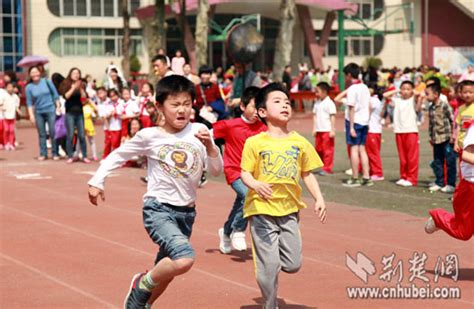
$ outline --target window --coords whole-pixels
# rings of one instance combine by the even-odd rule
[[[22,1],[14,0],[2,0],[2,5],[0,8],[0,72],[11,71],[19,71],[20,68],[16,68],[16,64],[19,62],[23,55],[23,40],[22,17]]]
[[[358,5],[358,10],[355,16],[353,17],[357,17],[363,19],[372,19],[372,17],[374,9],[374,0],[350,0],[348,1]]]
[[[48,7],[51,13],[57,16],[71,16],[104,17],[117,17],[121,16],[120,8],[121,0],[47,0]],[[129,0],[129,10],[133,17],[134,12],[140,5],[141,0]],[[5,0],[10,1],[12,0]]]
[[[373,36],[345,36],[345,56],[372,56],[376,55],[380,53],[384,45],[384,35],[377,35]],[[325,56],[338,56],[338,42],[337,31],[331,31],[330,37],[325,51]],[[316,31],[317,38],[321,35],[321,31]]]
[[[48,43],[51,50],[58,56],[97,56],[120,57],[122,54],[122,37],[123,39],[122,29],[99,29],[77,28],[61,28],[53,31],[49,36]],[[142,38],[142,34],[141,29],[131,29],[131,35],[130,54],[143,55]]]

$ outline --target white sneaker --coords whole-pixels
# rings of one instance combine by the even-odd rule
[[[231,237],[232,246],[235,250],[239,251],[243,251],[247,250],[247,245],[244,232],[232,232],[230,239]]]
[[[455,189],[454,187],[450,185],[446,185],[445,187],[441,188],[441,192],[446,193],[454,193]]]
[[[425,231],[427,234],[431,234],[440,229],[438,228],[437,228],[434,221],[431,216],[430,216],[428,220],[426,221],[425,226]]]
[[[220,241],[219,248],[222,254],[227,254],[231,253],[232,248],[231,247],[231,241],[230,237],[226,236],[224,233],[224,229],[222,228],[221,227],[218,231]]]
[[[402,186],[405,181],[404,179],[399,179],[396,183],[396,185]]]
[[[434,184],[429,187],[429,191],[434,192],[438,192],[436,191],[442,190],[442,188],[436,184]]]
[[[350,168],[346,170],[345,171],[344,173],[349,176],[352,176],[353,174],[352,169]]]
[[[406,180],[404,180],[404,181],[401,185],[401,186],[406,187],[412,187],[413,185],[410,181]]]

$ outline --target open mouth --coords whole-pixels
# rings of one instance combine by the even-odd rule
[[[289,114],[289,112],[285,111],[281,112],[282,115],[284,115],[288,116]]]
[[[177,117],[176,119],[179,121],[184,121],[185,119],[185,117]]]

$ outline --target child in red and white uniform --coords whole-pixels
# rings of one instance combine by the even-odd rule
[[[145,83],[142,87],[140,92],[138,98],[140,113],[139,117],[143,127],[144,128],[150,127],[154,125],[151,119],[146,107],[148,102],[154,102],[153,92],[154,92],[153,86],[149,83]]]
[[[12,83],[8,82],[5,86],[6,91],[2,91],[0,95],[0,124],[3,133],[0,139],[1,140],[3,139],[4,148],[7,150],[15,150],[15,130],[16,112],[20,113],[19,107],[20,105],[20,100],[18,96],[14,91],[14,87]]]
[[[248,223],[247,219],[243,218],[243,208],[248,189],[243,183],[241,179],[241,166],[242,154],[245,142],[248,138],[266,130],[267,128],[258,118],[255,106],[255,98],[259,90],[259,87],[249,87],[244,90],[240,106],[243,113],[240,118],[219,121],[213,124],[213,136],[215,139],[222,138],[225,140],[224,159],[224,171],[227,182],[236,193],[236,198],[228,218],[223,227],[218,230],[220,241],[219,250],[224,254],[230,254],[232,247],[239,251],[245,251],[247,248],[245,237],[245,231]]]
[[[461,167],[461,174],[462,178],[456,189],[454,194],[453,205],[454,214],[450,213],[443,209],[434,209],[430,211],[430,217],[426,223],[425,227],[425,231],[430,234],[440,229],[444,231],[451,236],[457,239],[466,241],[470,239],[474,233],[474,121],[470,121],[470,125],[464,140]]]
[[[372,95],[370,99],[370,112],[369,129],[367,137],[366,145],[366,149],[369,160],[369,172],[370,176],[373,181],[380,181],[384,179],[381,156],[380,153],[381,148],[382,132],[382,122],[383,108],[384,106],[374,88],[369,88]]]
[[[108,122],[108,128],[106,132],[103,157],[104,159],[114,150],[120,146],[121,140],[122,125],[122,121],[121,117],[123,113],[123,106],[120,104],[118,91],[114,89],[109,89],[108,94],[109,101],[102,111],[102,115]]]
[[[140,110],[135,98],[132,98],[130,88],[122,88],[122,95],[121,104],[123,108],[123,113],[121,117],[122,121],[122,128],[121,139],[127,137],[128,133],[128,125],[131,119],[139,117],[140,113]]]
[[[322,159],[324,166],[318,174],[322,176],[333,173],[334,159],[335,131],[335,125],[336,107],[334,103],[328,95],[330,88],[329,84],[325,82],[319,82],[316,87],[316,94],[318,98],[314,105],[313,110],[314,115],[313,120],[313,136],[315,136],[315,148],[318,154]]]
[[[417,113],[421,108],[421,104],[422,100],[417,100],[418,94],[414,94],[414,84],[410,81],[403,81],[399,90],[395,90],[383,93],[385,98],[392,98],[394,107],[393,118],[393,126],[395,134],[400,163],[400,178],[395,184],[406,187],[416,186],[418,181],[419,157],[419,140],[417,120]],[[400,95],[394,96],[396,94]]]

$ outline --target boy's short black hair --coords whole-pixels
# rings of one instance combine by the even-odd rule
[[[167,56],[165,55],[156,55],[152,58],[151,62],[153,63],[158,60],[162,62],[164,64],[168,65],[168,63]]]
[[[131,132],[132,122],[134,121],[138,121],[140,129],[139,129],[140,131],[143,127],[141,120],[138,118],[134,118],[130,120],[127,126],[128,137],[129,136],[131,136]]]
[[[7,87],[7,86],[11,85],[14,86],[14,83],[10,81],[11,82],[6,82],[4,85],[5,90]]]
[[[213,71],[211,67],[206,65],[204,65],[199,68],[198,75],[201,76],[201,74],[212,74]]]
[[[430,90],[434,92],[432,93],[437,93],[439,96],[441,93],[441,86],[439,84],[435,83],[429,85],[425,88],[428,89],[432,89]]]
[[[441,85],[441,82],[439,78],[435,76],[432,76],[430,77],[424,82],[427,83],[431,81],[435,84]]]
[[[119,98],[120,96],[120,95],[117,89],[109,89],[107,92],[107,96],[110,97],[112,93],[115,93]]]
[[[406,80],[402,82],[400,86],[400,89],[403,85],[407,84],[411,86],[413,88],[415,87],[413,82],[409,80]]]
[[[107,92],[106,88],[102,86],[100,88],[99,86],[96,90],[96,92],[103,91]]]
[[[459,87],[461,88],[459,88],[462,92],[463,90],[463,88],[467,86],[474,86],[474,81],[470,80],[465,80],[461,82]]]
[[[281,83],[273,82],[260,89],[255,98],[255,102],[256,108],[257,110],[261,108],[266,109],[266,101],[268,96],[271,92],[280,91],[286,94],[287,97],[289,97],[285,85]]]
[[[345,66],[343,70],[344,74],[348,74],[353,78],[358,78],[358,77],[360,73],[360,66],[355,63],[349,63],[349,64]]]
[[[126,87],[123,87],[121,90],[122,95],[123,93],[123,91],[128,90],[130,92],[131,91],[130,88]]]
[[[316,87],[321,89],[322,90],[327,94],[330,92],[331,88],[331,86],[326,82],[319,82],[316,86]]]
[[[155,97],[157,104],[163,104],[169,95],[174,95],[180,93],[187,92],[191,97],[191,99],[194,103],[195,97],[195,87],[193,83],[185,77],[180,75],[171,75],[161,79],[157,84],[156,89],[156,93]]]
[[[248,87],[244,90],[241,98],[241,102],[246,108],[248,104],[249,104],[252,99],[256,99],[256,97],[258,93],[260,90],[260,88],[255,86],[251,86],[249,87]]]

